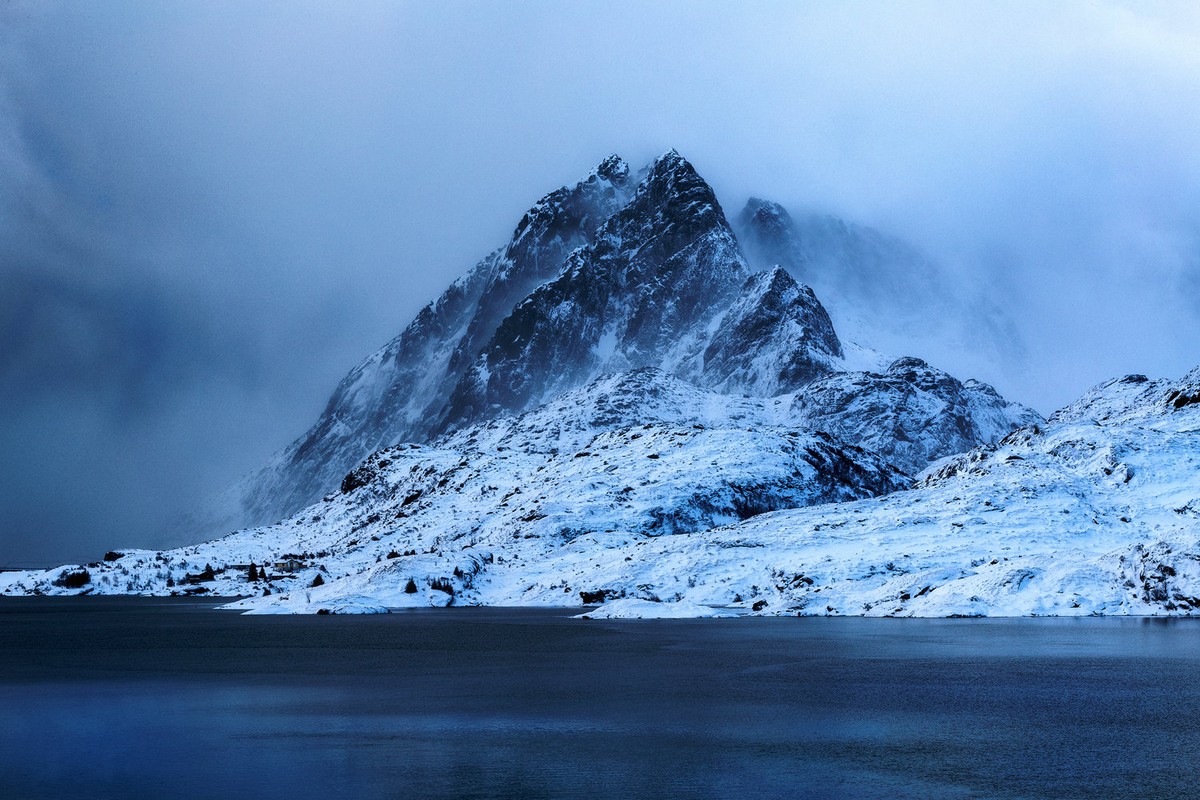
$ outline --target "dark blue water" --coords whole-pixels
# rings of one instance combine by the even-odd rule
[[[378,617],[241,617],[193,602],[138,599],[4,599],[0,607],[0,798],[722,798],[1200,798],[1200,622],[1132,620],[917,620],[773,619],[611,622],[567,620],[565,612],[482,609],[433,610]]]

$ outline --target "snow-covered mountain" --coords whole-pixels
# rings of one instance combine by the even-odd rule
[[[752,269],[710,186],[682,156],[670,150],[633,178],[626,163],[612,155],[578,183],[550,193],[523,217],[508,245],[492,253],[417,316],[404,332],[344,378],[315,427],[237,489],[233,498],[242,515],[265,523],[192,547],[162,552],[115,552],[96,565],[0,576],[0,592],[255,594],[247,609],[309,611],[442,603],[576,604],[622,597],[814,612],[800,600],[811,580],[771,595],[775,571],[804,560],[804,539],[791,529],[795,520],[825,532],[815,542],[890,524],[862,510],[938,501],[940,487],[957,479],[943,460],[912,489],[914,476],[939,459],[991,446],[1019,428],[1042,442],[1044,419],[974,380],[962,381],[913,357],[891,359],[841,339],[817,295],[781,266]],[[1049,430],[1084,424],[1076,419],[1102,408],[1129,416],[1170,388],[1157,382],[1137,390],[1097,389],[1097,398],[1061,412]],[[849,566],[841,578],[864,590],[873,584]],[[876,537],[861,557],[904,544]],[[864,613],[877,605],[859,608],[844,599],[836,612]],[[968,509],[977,498],[964,490],[954,499]],[[1021,457],[1050,471],[1058,462]],[[1174,398],[1196,394],[1181,383]],[[750,530],[760,544],[740,544]]]
[[[650,365],[719,392],[766,397],[793,392],[810,382],[879,359],[856,344],[848,354],[815,293],[778,266],[752,271],[713,191],[685,158],[672,149],[649,165],[636,180],[619,156],[607,157],[581,181],[549,193],[523,216],[508,244],[489,255],[419,314],[401,334],[352,370],[339,385],[315,425],[263,468],[227,492],[216,514],[194,516],[188,524],[209,537],[233,527],[271,522],[316,500],[367,454],[402,441],[422,442],[457,427],[532,408],[604,374]],[[900,468],[915,473],[931,459],[998,438],[1032,413],[967,386],[975,401],[960,401],[958,390],[931,394],[921,377],[888,372],[886,405],[907,404],[902,395],[931,399],[918,410],[917,423],[945,429],[932,444],[924,432],[910,431],[921,443],[893,448]],[[865,420],[864,445],[877,448],[892,431]],[[814,395],[806,414],[818,430],[840,411],[818,409]],[[820,252],[840,253],[871,238],[857,232]],[[861,425],[848,421],[838,434],[856,444]],[[872,250],[880,260],[905,250],[880,246]],[[757,253],[768,238],[747,232]],[[799,254],[811,262],[816,251]]]

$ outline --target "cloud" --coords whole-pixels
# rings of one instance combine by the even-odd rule
[[[230,2],[149,4],[117,1],[7,4],[0,13],[0,344],[0,392],[8,412],[0,428],[7,459],[0,471],[0,514],[24,532],[3,537],[11,555],[53,559],[151,540],[168,515],[261,461],[304,429],[344,371],[400,329],[423,303],[505,238],[530,202],[616,150],[635,163],[677,146],[713,184],[731,213],[752,193],[796,207],[822,207],[913,241],[942,266],[957,295],[986,310],[988,329],[966,328],[931,359],[1048,411],[1098,380],[1128,371],[1178,375],[1200,360],[1186,335],[1199,321],[1197,249],[1200,202],[1200,17],[1193,4],[759,3],[744,5],[655,3],[487,4]]]

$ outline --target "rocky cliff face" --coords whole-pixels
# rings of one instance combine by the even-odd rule
[[[683,372],[699,384],[727,393],[740,393],[769,396],[790,392],[840,368],[843,351],[829,316],[810,288],[797,282],[779,266],[750,276],[707,343],[701,357],[693,362],[693,372]]]
[[[677,350],[681,339],[713,315],[748,272],[714,195],[688,163],[672,152],[655,161],[630,203],[603,226],[596,243],[573,254],[563,274],[529,296],[499,328],[480,360],[456,390],[445,421],[457,424],[491,416],[505,409],[526,409],[603,372],[661,363],[669,351]]]

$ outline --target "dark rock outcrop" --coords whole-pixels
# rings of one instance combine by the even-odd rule
[[[741,294],[726,314],[704,351],[700,384],[720,391],[771,395],[793,391],[837,369],[837,360],[843,356],[841,344],[827,313],[810,288],[798,283],[779,266],[770,271],[756,274],[747,279]]]

